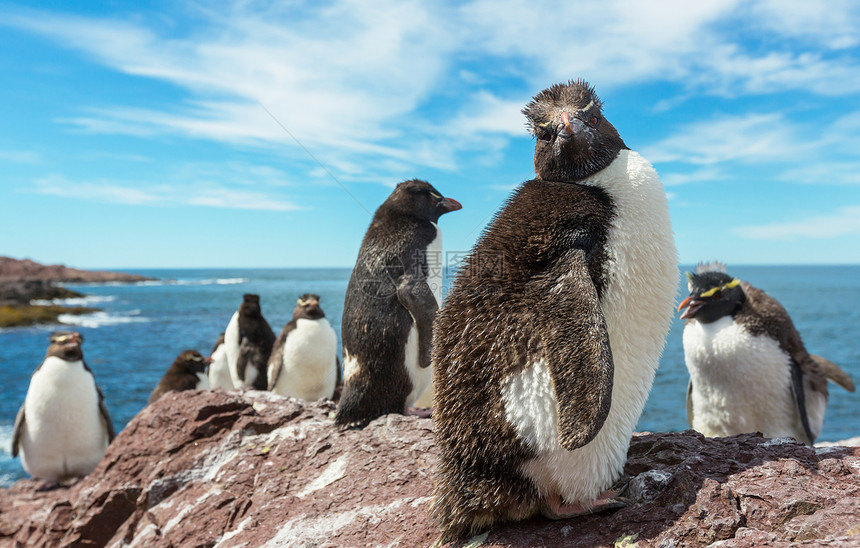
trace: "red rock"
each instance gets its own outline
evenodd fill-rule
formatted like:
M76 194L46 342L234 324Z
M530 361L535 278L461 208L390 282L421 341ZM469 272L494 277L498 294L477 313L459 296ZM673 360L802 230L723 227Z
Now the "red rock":
M330 420L335 407L326 401L307 404L261 392L191 392L169 393L139 414L115 440L95 472L72 487L39 492L40 481L23 480L0 492L0 546L40 545L61 546L217 546L430 546L440 533L428 518L436 453L429 419L396 415L379 418L363 430L337 431ZM663 434L636 434L631 444L626 472L636 476L628 491L632 503L621 510L555 522L540 518L494 527L480 546L692 546L858 546L860 536L860 448L811 449L787 440L768 440L752 434L711 440L688 431Z

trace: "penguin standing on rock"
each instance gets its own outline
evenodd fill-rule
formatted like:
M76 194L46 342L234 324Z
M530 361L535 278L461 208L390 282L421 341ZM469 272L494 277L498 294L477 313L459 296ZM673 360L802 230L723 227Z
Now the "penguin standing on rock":
M443 529L443 542L477 533L498 521L524 519L540 512L551 518L563 518L620 506L619 491L610 488L621 478L631 435L646 401L672 318L678 278L677 259L664 189L652 165L627 146L603 114L600 100L585 81L571 81L542 90L523 111L536 141L534 162L537 178L520 185L477 242L459 272L435 324L433 357L436 398L434 428L440 452L433 509L434 519Z
M109 444L115 438L115 431L101 391L95 382L93 374L84 361L81 346L83 338L78 332L57 332L52 335L45 359L33 374L24 402L19 411L13 428L12 457L20 454L23 467L31 476L54 482L65 483L92 472L104 455Z
M853 393L854 383L845 372L828 360L808 353L788 313L775 298L748 283L728 275L722 263L698 265L697 272L687 274L690 294L677 308L685 322L683 338L686 365L690 374L687 396L687 417L691 427L707 436L727 436L758 431L768 438L789 436L809 445L813 444L822 428L828 396L827 379Z
M177 357L149 397L147 405L151 404L169 391L202 390L210 388L209 378L206 369L212 362L212 358L204 358L199 352L192 350L185 350Z
M312 401L324 398L332 398L336 387L340 381L340 369L336 354L337 348L336 334L319 305L319 296L315 294L304 294L298 300L291 321L286 324L275 343L268 367L269 390L280 395Z
M267 365L275 340L275 336L269 324L262 315L259 294L245 294L241 305L230 321L225 332L225 347L229 369L234 388L239 389L247 389L266 390L267 386L266 371Z
M225 333L222 333L217 340L210 355L211 361L208 372L210 389L215 389L220 388L226 390L230 390L234 389L233 383L227 358L227 354L225 342Z
M388 413L402 413L419 398L433 380L430 362L433 320L441 301L442 281L441 235L437 223L440 216L463 207L456 200L444 197L430 184L421 180L409 180L399 184L376 212L363 240L346 293L342 323L344 385L335 420L338 425L363 426L375 418Z

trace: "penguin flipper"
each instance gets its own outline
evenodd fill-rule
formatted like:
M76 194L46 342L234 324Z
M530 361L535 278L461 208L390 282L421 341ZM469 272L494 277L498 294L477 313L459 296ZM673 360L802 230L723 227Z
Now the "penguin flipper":
M432 329L438 305L426 279L409 274L404 274L398 278L396 286L396 294L399 302L412 315L418 334L419 358L420 367L425 368L429 366L431 361L431 355Z
M691 428L693 427L694 413L692 397L693 387L692 379L689 380L688 385L686 400L686 413L688 424Z
M806 405L806 401L804 383L804 376L800 366L794 359L790 362L792 382L792 392L801 422L809 445L813 444L817 436L813 435L810 425Z
M823 373L827 378L846 390L850 392L855 392L855 384L848 374L834 363L820 356L810 354L810 358L815 362L816 362Z
M100 388L96 384L96 388L98 395L98 401L100 417L108 437L108 443L112 442L116 436L115 429L111 418L105 403L104 396Z
M284 349L287 338L292 331L296 329L297 324L294 319L285 325L274 344L272 353L268 361L267 371L268 385L268 390L271 392L276 385L282 367Z
M558 441L566 450L573 450L590 442L602 428L610 409L614 370L608 331L596 288L590 276L584 250L574 249L568 260L559 261L551 273L540 282L539 294L548 296L551 300L544 309L549 313L539 315L536 322L541 338L546 346L546 359L557 403L558 423Z
M19 441L25 425L25 411L24 404L22 404L16 416L15 423L14 422L11 450L12 457L17 457L18 455Z

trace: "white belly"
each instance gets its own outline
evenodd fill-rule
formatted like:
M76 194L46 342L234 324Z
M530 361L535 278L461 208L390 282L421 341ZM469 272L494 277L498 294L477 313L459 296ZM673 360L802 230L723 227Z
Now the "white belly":
M523 471L543 494L559 493L568 503L590 501L613 484L621 475L632 433L644 407L674 313L674 303L679 274L676 253L664 190L653 168L635 152L623 150L611 165L590 178L588 183L608 189L616 208L616 215L609 230L607 274L608 282L601 302L608 329L614 364L614 381L610 411L602 428L590 443L571 452L564 449L558 444L556 402L545 360L539 359L508 380L503 388L506 415L521 437L537 450L539 456L524 464Z
M413 325L409 332L405 347L405 365L407 373L413 388L406 399L405 406L408 407L413 406L426 391L432 390L432 367L423 368L419 366L419 356L418 333L413 321ZM429 405L424 405L424 407L429 407Z
M418 407L432 407L434 396L432 366L422 369L417 366L418 345L417 340L417 331L413 325L407 343L407 357L411 351L415 354L414 363L410 366L407 358L407 370L414 389L407 401L407 406L414 405ZM436 236L427 248L428 274L428 283L439 307L441 307L443 298L443 278L445 262L442 253L442 234L435 222ZM410 344L414 345L414 350L410 348Z
M231 318L225 331L225 337L224 344L229 374L232 380L233 387L240 390L244 385L243 380L239 378L237 365L239 354L240 336L238 322L238 310Z
M234 387L228 364L226 346L225 344L220 344L215 350L212 355L213 360L209 367L209 383L211 389L221 388L225 390L232 390Z
M762 432L766 437L803 436L803 431L792 393L790 359L774 339L763 336L753 336L728 316L707 325L693 320L686 324L683 335L685 359L692 380L693 428L707 436L727 436L751 432ZM809 412L813 431L819 430L824 414L818 414L816 425L814 420L816 413Z
M428 273L427 282L436 299L437 306L441 307L443 296L442 292L443 288L443 280L444 262L442 252L442 232L434 222L433 225L436 229L436 236L432 242L427 247L426 253L428 268Z
M108 444L108 437L98 409L98 395L93 377L84 369L82 362L66 362L56 357L48 357L31 380L25 402L25 421L20 444L21 458L24 469L32 476L48 480L57 480L69 477L86 475L94 469L104 455Z
M277 382L272 391L280 395L310 400L333 397L337 375L336 352L336 334L326 318L317 320L299 319L296 327L286 339L280 373Z

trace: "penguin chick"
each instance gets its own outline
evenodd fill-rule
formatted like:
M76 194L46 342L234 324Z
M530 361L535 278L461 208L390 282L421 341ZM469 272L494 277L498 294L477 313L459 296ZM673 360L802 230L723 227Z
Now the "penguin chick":
M45 359L34 371L24 402L17 415L13 430L12 457L20 455L23 467L31 476L49 481L64 483L92 472L104 455L109 444L115 438L115 431L101 391L95 382L94 375L84 361L81 346L83 338L78 332L58 332L51 335Z
M275 340L275 336L269 324L262 315L259 294L245 294L241 305L228 324L225 334L225 347L229 369L234 388L263 390L267 389L266 368Z
M211 361L208 372L210 388L213 390L219 388L226 390L233 390L234 387L227 358L227 352L225 342L225 333L221 333L214 346L210 355Z
M147 405L151 404L169 391L202 390L210 387L206 368L212 363L212 359L204 357L198 352L193 350L185 350L174 361L149 397Z
M455 200L447 198L426 181L410 180L399 184L377 211L365 235L346 292L342 324L344 385L335 420L338 425L363 426L375 418L388 413L402 413L418 399L432 381L430 358L433 320L441 300L442 279L441 236L437 223L440 216L463 207Z
M320 296L307 293L299 298L291 320L284 327L275 343L268 367L269 390L280 395L313 401L323 398L332 398L336 387L340 381L340 369L336 354L337 346L336 334L319 305Z
M555 519L619 506L618 492L610 489L621 476L631 436L646 401L674 311L678 274L677 259L664 189L651 164L628 148L603 113L600 100L585 81L557 84L536 95L523 111L536 141L534 163L537 179L523 183L502 207L466 259L435 322L433 355L435 388L434 428L439 454L433 512L445 542L475 534L499 521L524 519L540 512Z
M687 418L691 427L707 436L727 436L758 431L767 437L793 437L803 443L812 445L821 431L828 397L827 379L852 392L856 389L850 377L831 361L808 353L788 313L778 301L763 291L726 273L722 264L699 265L696 273L687 273L690 295L677 307L685 321L683 343L686 363L690 376L687 394Z

